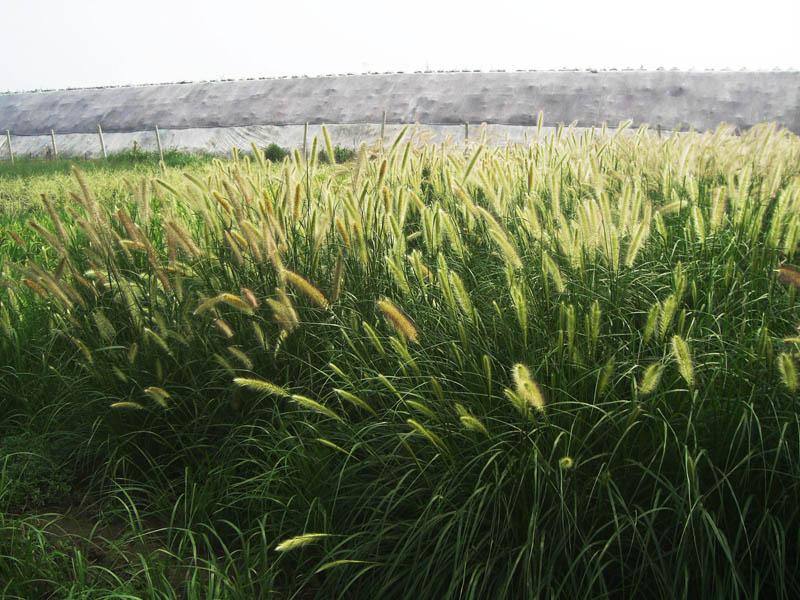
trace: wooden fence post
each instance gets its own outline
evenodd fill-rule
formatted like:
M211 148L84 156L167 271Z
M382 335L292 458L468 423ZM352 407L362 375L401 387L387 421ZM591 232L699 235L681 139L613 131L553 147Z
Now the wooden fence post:
M100 124L98 123L97 127L99 138L102 154L104 159L107 159L107 155L106 148L103 135L103 132Z
M469 122L465 122L464 124L465 132L465 142L468 142L469 140Z
M12 166L14 163L14 155L12 147L11 137L10 130L6 130L6 137L8 149L9 154Z
M308 163L307 147L308 133L309 124L307 120L304 125L303 138L303 156L304 162Z
M162 144L160 136L160 132L158 127L156 124L155 129L155 131L157 146L160 158L160 162L164 160Z
M53 156L54 159L58 159L58 151L55 136L54 130L52 128L50 133L51 139L51 144Z
M380 147L383 151L385 136L385 131L387 115L387 111L385 110L383 111L382 122L380 132Z

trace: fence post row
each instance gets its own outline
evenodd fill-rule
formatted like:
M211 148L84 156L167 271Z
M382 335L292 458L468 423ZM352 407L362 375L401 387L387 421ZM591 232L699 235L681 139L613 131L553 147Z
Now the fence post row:
M11 137L10 130L6 130L6 138L8 149L9 154L12 166L14 163L14 155L12 147Z
M108 159L104 136L101 124L98 123L97 128L101 152L104 159ZM303 140L303 158L308 161L308 140L309 122L306 121L304 125ZM380 145L382 149L385 141L385 130L387 122L387 111L383 109L380 131ZM161 139L159 126L155 125L155 134L158 152L161 161L164 160L163 144ZM10 160L13 165L15 157L13 150L10 130L6 130L6 143ZM54 130L52 128L50 132L52 153L55 158L59 157L58 149ZM464 121L464 138L465 142L469 142L469 121ZM658 123L657 130L659 137L662 135L662 127Z
M103 132L100 124L98 123L97 127L99 138L102 154L104 159L107 159L107 155L106 148L103 135Z
M162 160L162 163L164 159L163 152L162 143L161 141L159 128L156 124L155 129L155 131L157 146L161 162Z
M52 128L50 133L51 139L51 145L53 157L54 159L58 159L58 150L56 142L54 130Z

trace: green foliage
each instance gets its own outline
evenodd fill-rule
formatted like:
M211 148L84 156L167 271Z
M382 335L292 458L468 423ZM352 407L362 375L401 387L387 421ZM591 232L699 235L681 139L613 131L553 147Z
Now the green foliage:
M356 158L357 152L352 148L335 145L333 149L334 158L336 163L340 164L352 161ZM330 160L327 151L324 149L319 151L318 160L320 164L330 164Z
M19 513L68 503L73 489L73 476L69 469L67 440L62 436L37 436L28 431L16 434L0 437L0 511Z
M264 149L264 153L266 160L273 162L278 163L282 162L290 153L287 149L282 147L275 143L271 143Z
M4 160L0 161L0 180L8 178L25 178L39 176L50 176L58 174L69 174L72 166L75 165L88 174L94 171L128 171L133 167L137 165L149 167L155 172L159 165L160 159L158 152L145 151L138 149L130 149L115 153L110 153L107 159L95 158L91 159L75 158L52 160L47 160L40 158L17 158L12 165L11 161ZM190 153L174 150L164 150L164 162L167 167L188 168L209 162L214 158L210 155Z

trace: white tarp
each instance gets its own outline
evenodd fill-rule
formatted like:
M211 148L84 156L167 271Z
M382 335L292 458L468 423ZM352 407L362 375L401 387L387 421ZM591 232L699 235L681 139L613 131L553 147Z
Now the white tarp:
M773 121L800 134L800 72L561 71L480 73L474 72L366 75L208 82L0 94L0 131L11 130L13 151L20 155L44 153L50 145L49 132L56 131L59 154L69 155L99 154L98 124L102 125L108 152L131 147L135 139L141 148L155 149L154 128L160 127L164 147L219 152L273 142L294 148L301 144L303 123L336 125L336 142L346 146L375 137L385 114L388 125L420 123L432 135L463 139L463 123L489 123L496 140L520 139L534 126L537 113L543 110L546 125L575 122L584 127L632 119L634 126L645 123L668 130L711 129L723 121L743 129L761 121Z
M303 125L275 126L260 126L219 128L159 129L163 149L228 155L234 149L249 150L253 143L262 148L273 142L285 148L302 148L305 133ZM471 125L467 131L463 125L445 126L427 126L414 124L408 127L404 139L418 143L463 142L468 134L470 141L481 141L491 145L501 145L508 142L524 142L532 140L537 134L536 127L496 125ZM361 143L374 144L380 140L381 124L362 124L358 125L327 125L333 144L356 149ZM84 134L56 134L57 150L60 156L76 156L94 159L103 155L98 133ZM111 154L136 147L143 150L157 151L155 130L125 133L104 133L103 137L107 153ZM13 153L18 157L48 156L52 154L52 139L49 135L11 136ZM405 126L388 124L383 128L386 145L391 144ZM309 146L314 137L318 137L319 149L323 149L320 125L309 125L307 141ZM4 136L0 141L0 158L8 158ZM551 134L555 129L546 126L541 133L542 137Z

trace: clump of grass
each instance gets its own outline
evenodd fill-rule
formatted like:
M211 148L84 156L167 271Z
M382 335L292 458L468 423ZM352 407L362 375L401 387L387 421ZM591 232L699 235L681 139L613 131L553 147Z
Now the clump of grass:
M35 510L49 510L69 502L75 493L76 477L68 467L70 440L48 435L42 435L29 431L4 435L0 441L0 512L14 514Z
M81 495L104 509L97 519L124 522L124 538L157 542L114 562L71 549L49 558L33 521L0 522L0 534L23 526L30 536L0 535L0 578L17 597L394 597L445 598L622 597L796 597L800 592L793 551L800 518L791 501L800 473L792 441L799 436L796 412L798 311L795 263L800 239L800 140L788 132L762 125L737 136L728 129L661 138L645 129L633 132L559 130L532 143L505 147L411 144L404 135L347 163L326 128L305 159L298 151L274 161L259 151L189 165L186 173L140 161L118 169L82 165L73 176L1 177L0 256L0 434L31 427L81 443L65 461L83 474ZM142 568L115 568L136 554ZM330 167L318 158L320 146L336 160ZM0 476L0 500L14 485Z

